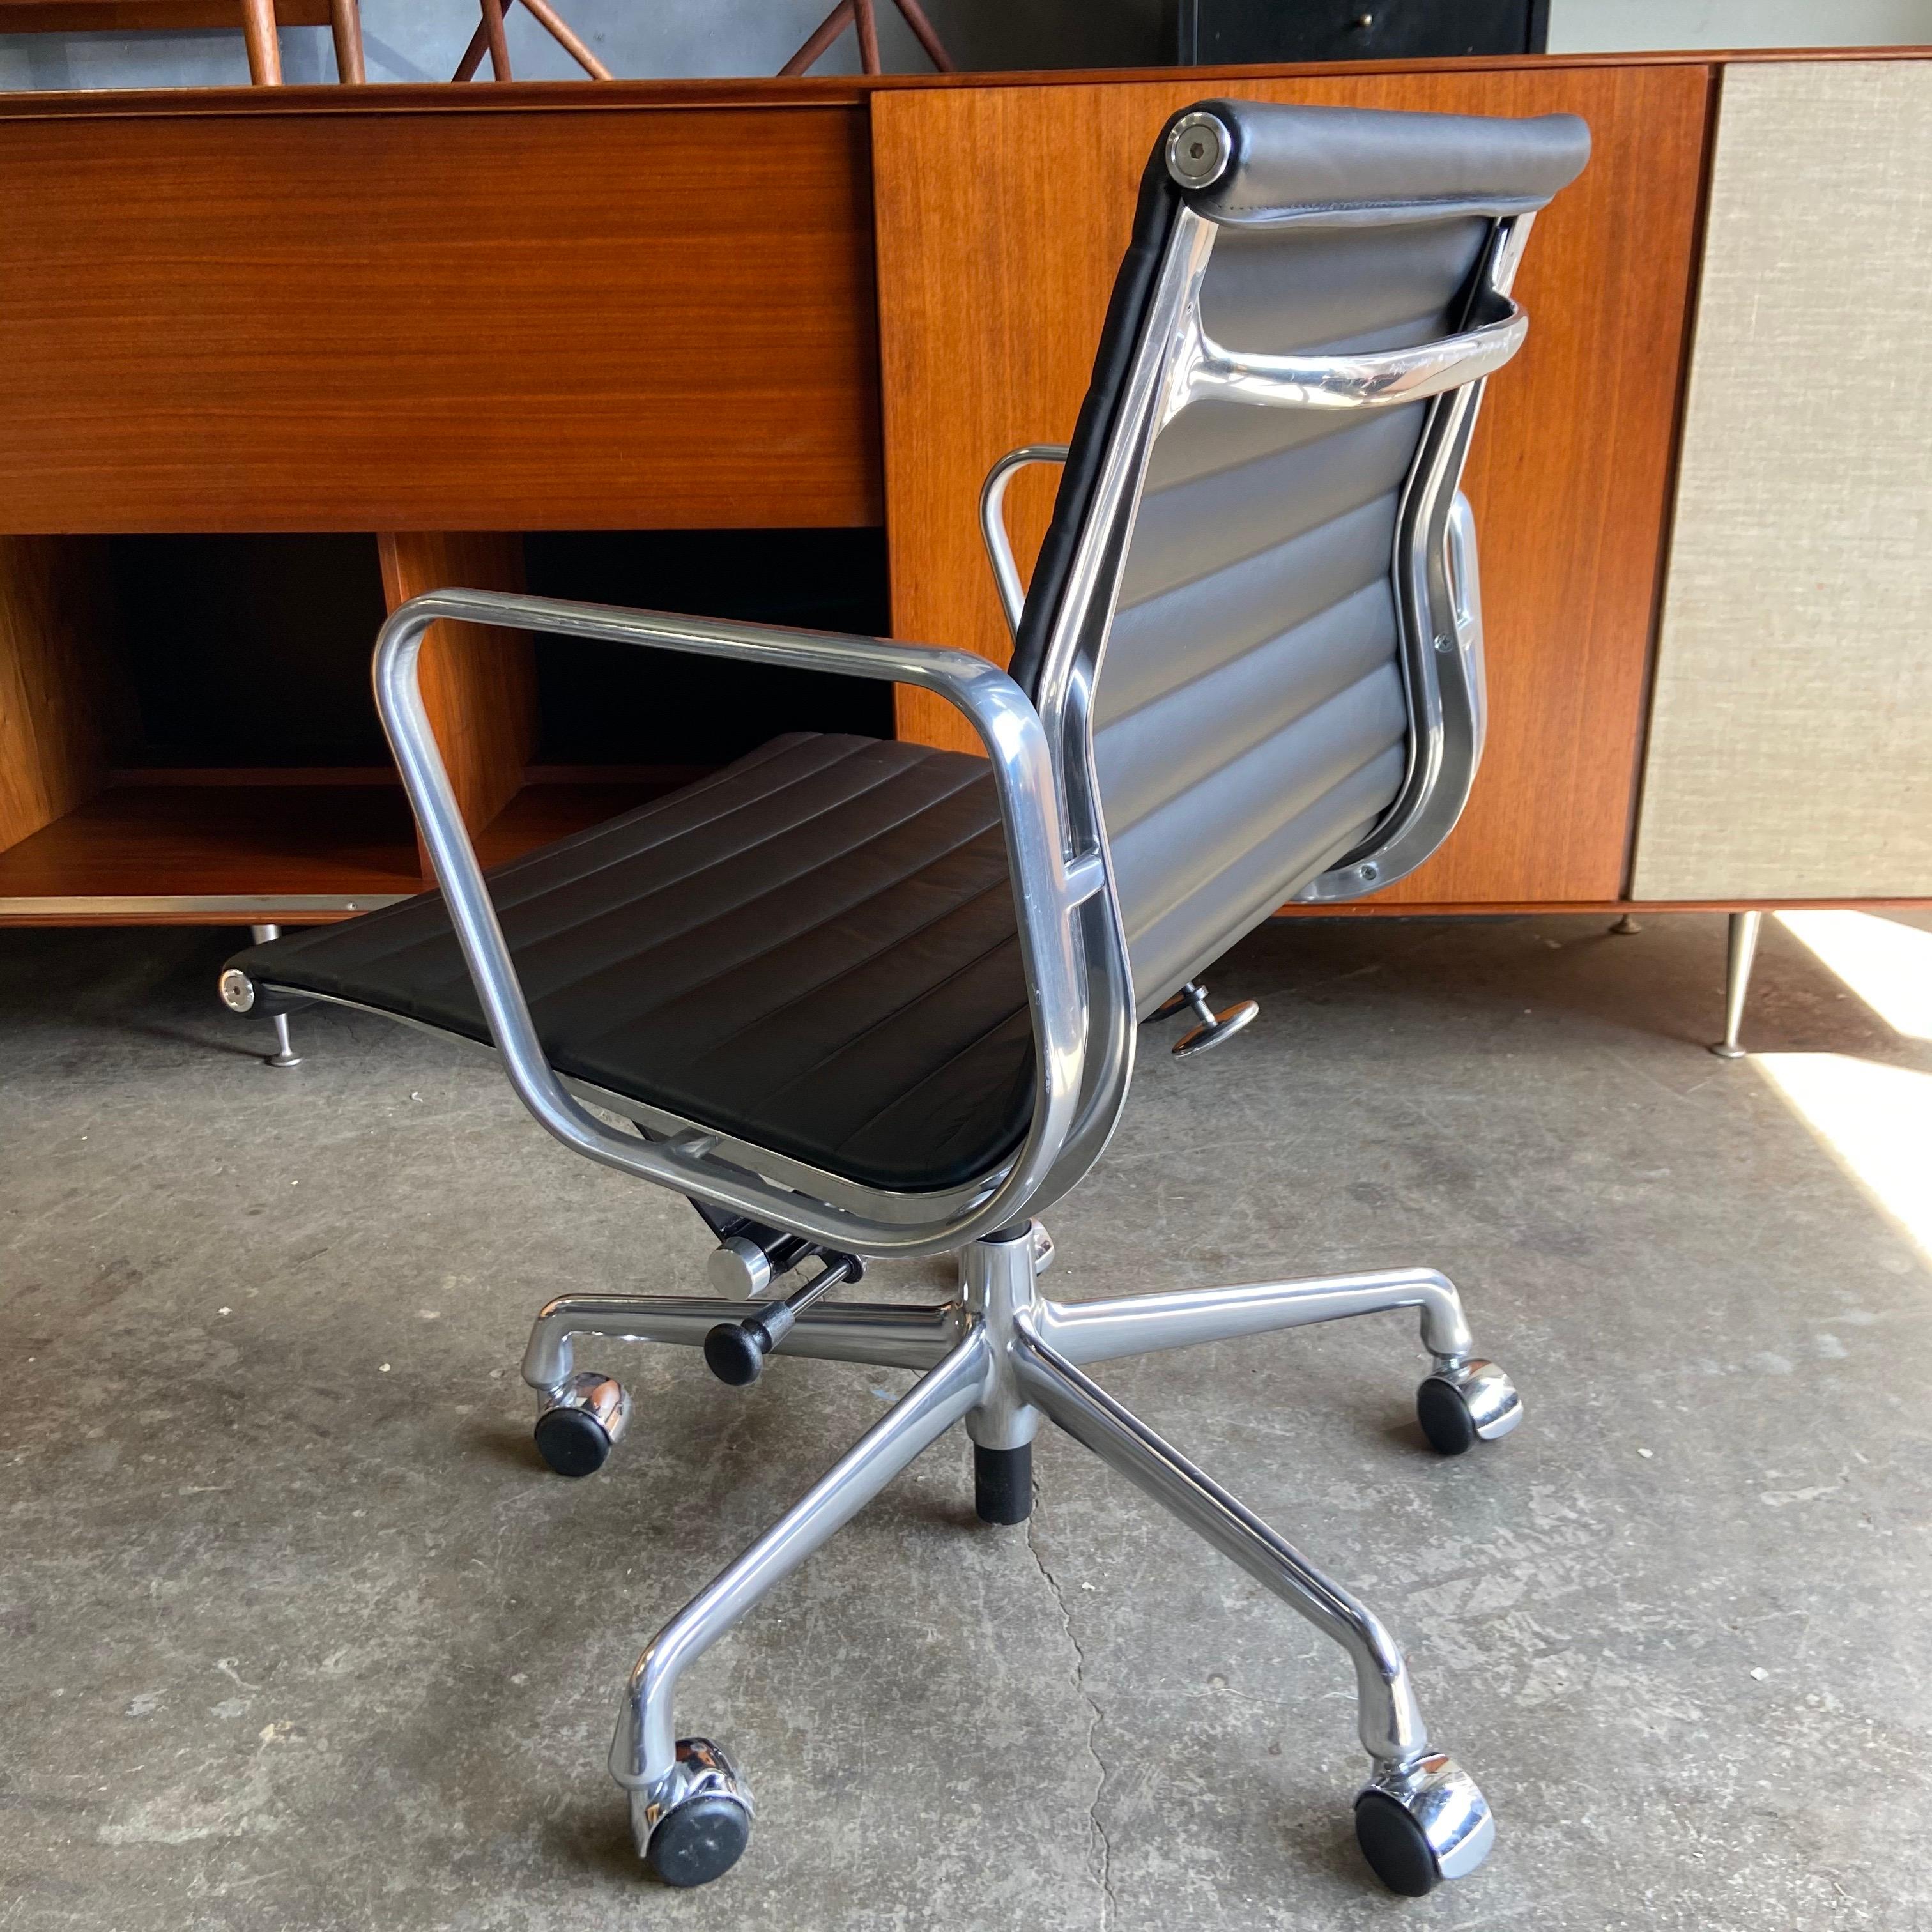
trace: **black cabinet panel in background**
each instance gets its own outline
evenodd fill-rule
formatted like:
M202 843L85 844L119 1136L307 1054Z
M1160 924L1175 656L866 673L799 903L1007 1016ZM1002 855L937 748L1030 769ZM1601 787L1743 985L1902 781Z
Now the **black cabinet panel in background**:
M1182 64L1215 65L1247 63L1445 58L1462 56L1540 53L1546 42L1548 0L1170 0L1172 56Z

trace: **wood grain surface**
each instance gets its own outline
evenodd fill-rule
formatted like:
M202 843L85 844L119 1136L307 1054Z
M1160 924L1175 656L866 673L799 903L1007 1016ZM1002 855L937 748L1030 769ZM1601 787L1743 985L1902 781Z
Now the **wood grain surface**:
M1408 904L1614 901L1622 892L1691 278L1712 76L1702 65L1538 64L1334 76L881 92L872 102L887 508L897 634L973 649L1003 662L1009 649L976 530L976 492L991 462L1018 443L1066 440L1077 412L1147 152L1167 115L1203 95L1503 116L1574 111L1590 122L1595 148L1588 170L1539 220L1516 290L1532 320L1526 350L1493 383L1466 476L1480 529L1492 715L1486 759L1465 818L1441 854L1382 899ZM1020 477L1009 500L1022 562L1029 568L1051 504L1052 472ZM901 692L902 735L970 748L970 734L938 700Z
M92 542L46 538L0 538L0 853L76 807L104 782L118 721L124 722L126 694L110 657L104 561Z
M874 316L865 112L857 106L414 114L368 110L375 88L278 92L286 111L0 116L0 165L8 213L0 228L0 532L848 526L880 520Z
M232 895L297 898L310 895L395 895L419 891L422 880L408 805L400 787L371 784L170 785L112 785L0 855L0 898ZM144 917L140 922L206 922L209 914L193 911ZM275 913L266 907L253 916L269 920Z
M473 834L489 824L520 790L536 742L537 694L532 645L527 633L489 626L437 623L425 637L418 673L426 710L466 824ZM383 534L380 545L385 596L392 611L412 597L440 589L521 591L524 587L521 540L518 536L479 532L406 532Z

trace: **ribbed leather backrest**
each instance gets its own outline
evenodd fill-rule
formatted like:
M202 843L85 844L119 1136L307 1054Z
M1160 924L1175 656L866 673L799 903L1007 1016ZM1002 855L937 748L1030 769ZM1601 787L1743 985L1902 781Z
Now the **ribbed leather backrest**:
M1138 993L1156 998L1211 960L1292 890L1359 843L1394 799L1406 771L1409 730L1391 567L1399 498L1421 436L1426 404L1358 412L1262 408L1209 399L1176 416L1155 442L1097 690L1096 752L1102 796ZM1410 226L1225 232L1217 238L1202 292L1203 325L1220 342L1263 352L1405 347L1454 332L1490 224L1467 218Z
M1404 784L1412 734L1392 570L1399 507L1430 404L1350 410L1272 407L1208 398L1184 408L1153 443L1094 702L1098 782L1136 991L1142 1010L1200 970L1304 884L1367 838ZM1338 352L1412 347L1462 328L1498 214L1538 205L1580 166L1588 141L1578 122L1500 122L1207 103L1236 130L1240 158L1204 209L1218 224L1200 298L1207 334L1238 352ZM1152 264L1184 196L1168 184L1157 147L1130 251L1016 652L1016 675L1039 676L1058 586L1113 418L1126 335L1141 327ZM1400 124L1398 140L1378 140L1376 124Z

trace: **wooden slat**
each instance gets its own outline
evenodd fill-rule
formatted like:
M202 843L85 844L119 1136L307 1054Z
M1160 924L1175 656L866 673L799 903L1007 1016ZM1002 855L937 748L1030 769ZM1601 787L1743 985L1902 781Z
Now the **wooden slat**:
M0 0L0 32L129 32L154 30L238 29L243 24L243 0ZM330 18L328 0L274 0L274 13L278 25L290 26L328 24Z
M1070 435L1147 154L1166 116L1203 94L1510 116L1570 110L1590 122L1596 148L1588 170L1539 221L1517 290L1532 320L1528 347L1492 388L1466 482L1478 515L1491 684L1488 755L1465 820L1441 854L1386 897L1411 903L1615 900L1621 893L1670 461L1712 77L1702 66L1546 64L1299 79L963 88L880 93L873 100L884 404L896 630L901 636L970 647L1004 662L1008 647L976 531L976 494L988 466L1006 448ZM902 735L970 747L958 716L924 693L899 693ZM1051 482L1022 477L1010 499L1022 561L1030 566L1050 502Z
M91 541L40 538L0 539L0 853L80 805L103 784L119 706L108 659L102 563Z
M242 0L242 23L251 82L256 86L280 86L283 82L274 0Z
M317 111L311 101L283 113L130 114L93 118L0 116L0 168L8 210L0 229L0 531L852 526L880 520L872 240L864 112L857 107L416 114ZM380 90L329 90L324 99L366 104Z
M529 634L493 627L438 624L426 636L419 665L421 686L428 716L466 823L473 833L489 824L518 792L536 742L537 699L533 652ZM379 540L385 593L391 610L412 597L445 587L519 591L524 588L521 541L517 536L484 533L408 532L386 534Z

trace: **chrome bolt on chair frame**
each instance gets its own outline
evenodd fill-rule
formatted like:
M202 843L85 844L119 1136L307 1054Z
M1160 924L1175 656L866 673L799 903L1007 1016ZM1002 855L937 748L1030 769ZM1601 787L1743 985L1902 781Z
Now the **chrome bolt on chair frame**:
M1502 1371L1478 1357L1456 1288L1427 1267L1070 1303L1045 1296L1046 1213L1100 1160L1126 1099L1138 1024L1179 996L1211 1034L1248 1024L1252 1009L1214 1016L1197 975L1286 900L1333 903L1402 878L1441 844L1466 800L1484 737L1481 635L1473 520L1456 489L1485 379L1517 352L1528 324L1508 294L1534 215L1584 164L1588 133L1570 117L1511 122L1207 101L1161 130L1073 443L1016 451L988 477L982 521L1016 642L1010 670L961 650L458 590L416 598L391 616L376 652L379 703L442 892L238 955L224 981L230 1004L272 1016L319 999L386 1013L494 1052L529 1111L569 1148L690 1197L716 1239L709 1297L565 1293L538 1313L524 1360L544 1458L565 1474L599 1467L632 1414L620 1382L576 1363L584 1338L695 1348L725 1382L751 1383L772 1357L801 1356L916 1371L913 1387L787 1512L662 1628L630 1674L610 1756L644 1857L674 1885L716 1879L745 1850L753 1814L746 1780L717 1744L677 1733L673 1706L682 1672L923 1450L958 1424L972 1442L980 1516L1016 1523L1031 1510L1030 1446L1043 1419L1057 1424L1337 1642L1354 1670L1358 1737L1370 1762L1354 1820L1368 1862L1395 1891L1417 1894L1480 1864L1494 1828L1476 1784L1432 1743L1396 1640L1370 1610L1108 1394L1089 1372L1108 1360L1394 1310L1415 1310L1428 1362L1417 1410L1429 1442L1452 1456L1510 1432L1522 1408ZM776 741L698 785L483 875L417 688L422 638L444 620L891 680L941 694L968 716L987 756L802 734ZM957 1294L922 1306L832 1298L865 1259L956 1255ZM1022 585L1001 515L1006 478L1030 460L1063 464L1054 518L1030 586Z

